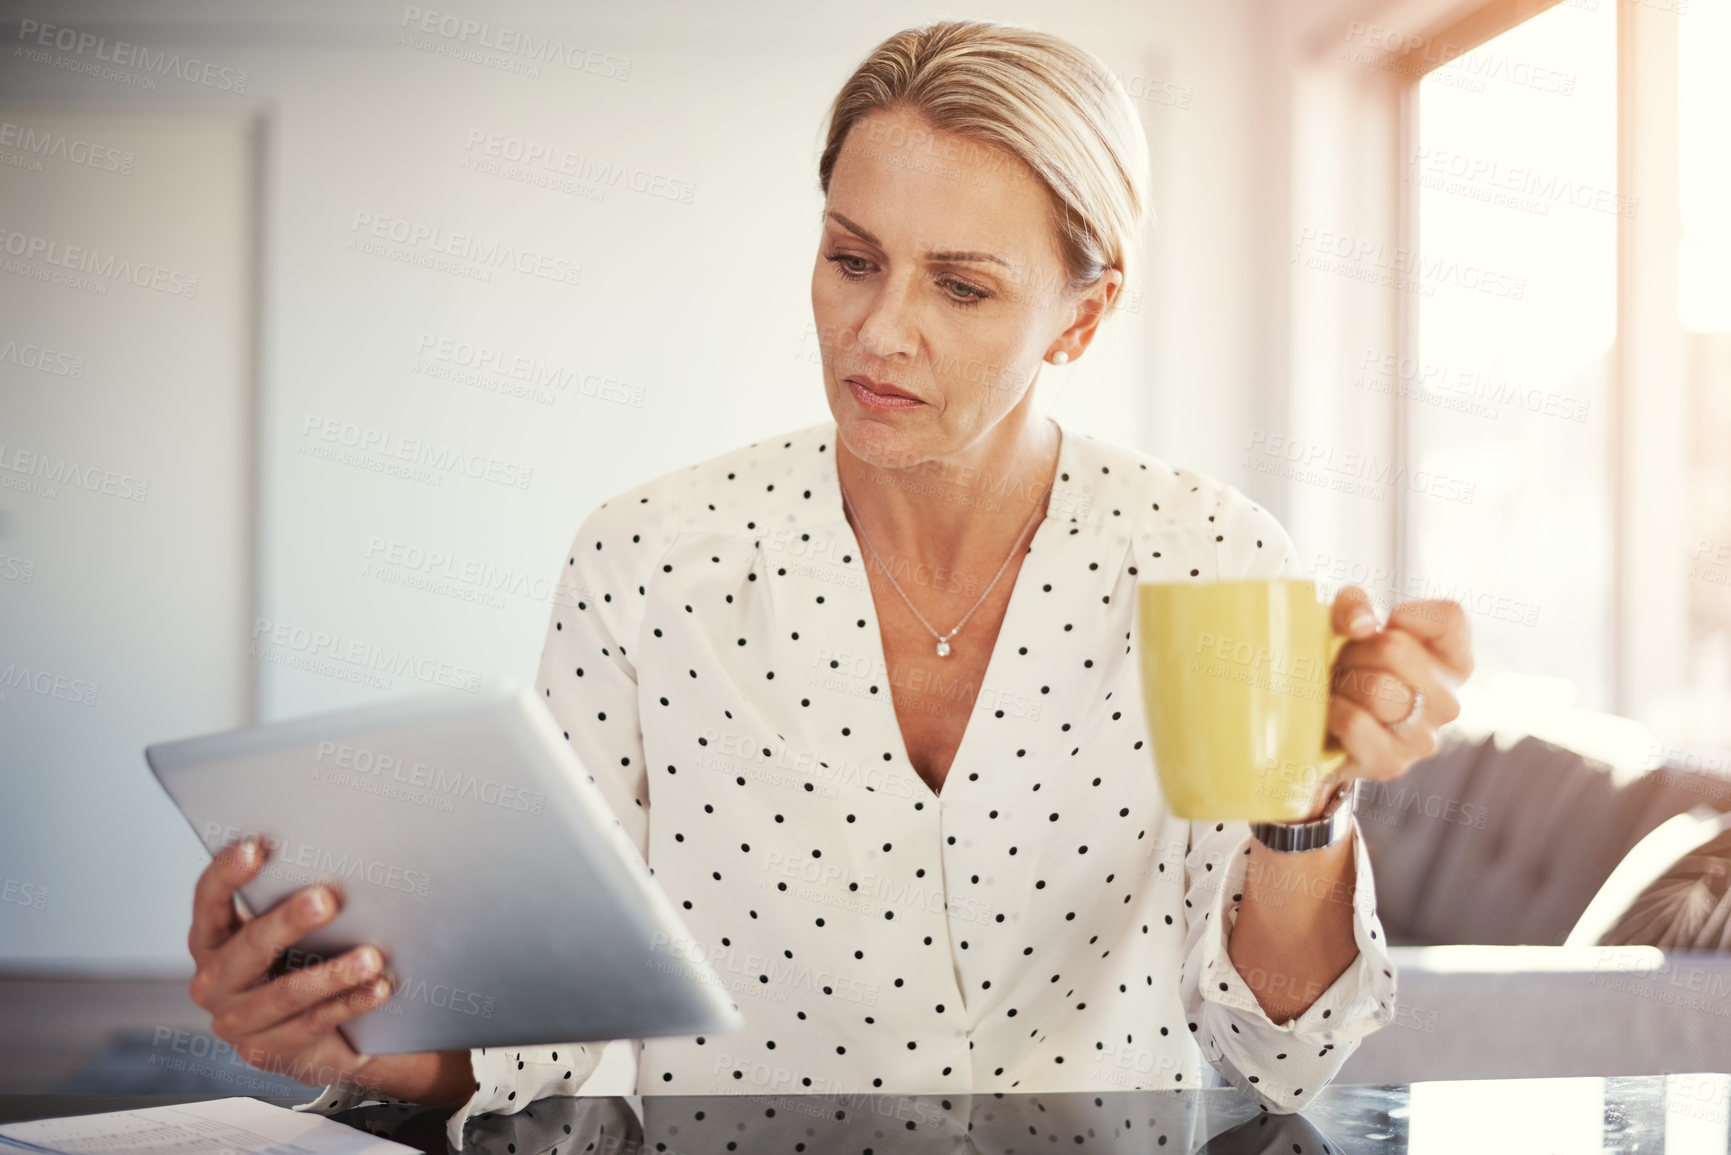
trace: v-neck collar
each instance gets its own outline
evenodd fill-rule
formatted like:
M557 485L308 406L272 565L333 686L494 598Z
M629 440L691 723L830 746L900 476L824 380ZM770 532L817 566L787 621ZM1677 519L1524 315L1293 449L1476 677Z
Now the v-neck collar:
M896 707L893 677L887 679L886 700L879 706L889 714L888 724L894 735L898 764L909 767L913 777L931 800L940 801L949 794L954 773L969 764L970 750L980 742L977 695L1005 683L1005 639L1019 636L1028 599L1027 588L1041 579L1041 567L1047 556L1046 541L1056 529L1050 516L1041 519L1026 547L1026 555L1012 582L1010 596L986 666L981 675L975 703L971 706L959 740L940 787L934 790L913 765ZM883 635L869 581L859 593L865 603L880 666L888 671L887 658L883 650Z
M1003 639L1025 632L1029 585L1043 581L1051 537L1063 525L1073 526L1080 521L1074 511L1089 511L1094 505L1088 500L1079 459L1079 437L1053 419L1060 432L1060 445L1046 510L1026 542L1024 559L1013 580L1005 614L980 681L980 691L1008 683ZM949 795L953 774L970 763L971 751L983 740L977 733L977 704L970 712L941 788L935 791L913 767L897 711L883 643L882 627L868 579L856 586L834 588L835 595L849 598L871 636L874 668L886 671L886 687L876 708L883 712L894 743L895 765L906 767L917 785L913 787L921 800L937 803ZM792 530L816 529L853 544L850 565L858 565L862 579L867 575L862 543L845 516L834 455L835 427L833 420L811 428L821 433L819 459L807 498L801 500L788 520Z

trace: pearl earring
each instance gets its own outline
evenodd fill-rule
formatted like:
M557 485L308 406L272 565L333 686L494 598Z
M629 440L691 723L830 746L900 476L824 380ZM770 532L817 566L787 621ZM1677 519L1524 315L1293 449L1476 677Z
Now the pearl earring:
M1053 363L1059 365L1067 363L1068 359L1068 353L1060 350L1054 353L1052 357Z

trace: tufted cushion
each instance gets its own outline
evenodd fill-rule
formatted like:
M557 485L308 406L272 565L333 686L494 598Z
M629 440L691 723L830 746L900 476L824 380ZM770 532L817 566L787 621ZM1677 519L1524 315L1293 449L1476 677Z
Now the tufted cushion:
M1442 750L1393 782L1375 784L1360 801L1360 815L1379 885L1379 910L1387 920L1380 880L1386 876L1404 882L1399 927L1388 926L1391 942L1421 944L1456 943L1558 945L1624 851L1628 808L1620 803L1609 771L1573 752L1528 735L1503 748L1494 734L1477 740L1462 738L1459 751Z
M1356 810L1359 828L1371 858L1379 915L1392 945L1432 945L1440 941L1429 936L1418 920L1432 863L1448 830L1440 822L1428 821L1417 806L1402 807L1401 787L1419 786L1413 797L1437 796L1459 797L1483 753L1477 742L1445 736L1436 755L1418 763L1402 778L1393 783L1361 782Z

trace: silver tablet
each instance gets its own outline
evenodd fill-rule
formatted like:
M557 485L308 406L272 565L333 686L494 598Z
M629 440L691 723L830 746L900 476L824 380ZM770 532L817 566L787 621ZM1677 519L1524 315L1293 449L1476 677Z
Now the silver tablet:
M251 833L269 847L263 868L239 893L248 912L264 912L296 889L325 881L343 895L339 915L287 951L278 970L307 965L368 941L381 948L395 991L388 1003L339 1027L356 1051L373 1054L720 1033L742 1028L744 1019L701 952L682 949L690 934L551 716L531 690L511 682L496 690L402 700L152 745L144 751L151 770L211 853Z

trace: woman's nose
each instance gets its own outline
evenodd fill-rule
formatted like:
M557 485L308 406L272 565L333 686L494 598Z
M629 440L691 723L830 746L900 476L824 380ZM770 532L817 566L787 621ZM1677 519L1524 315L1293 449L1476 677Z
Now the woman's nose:
M911 284L888 283L873 299L870 309L859 328L859 341L863 351L873 356L884 357L917 351L918 343Z

